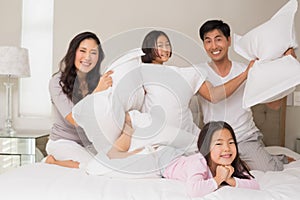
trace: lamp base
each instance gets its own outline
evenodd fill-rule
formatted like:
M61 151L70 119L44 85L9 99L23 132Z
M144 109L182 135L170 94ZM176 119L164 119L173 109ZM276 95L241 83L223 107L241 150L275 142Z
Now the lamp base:
M7 128L3 129L0 131L0 135L3 136L14 136L16 134L16 130L12 129L14 128L5 129Z
M12 116L12 88L13 84L10 79L11 79L10 74L8 77L8 81L6 82L4 82L4 84L6 88L6 112L7 110L6 114L6 118L4 128L0 133L2 135L9 135L11 136L15 134L16 132L13 127Z

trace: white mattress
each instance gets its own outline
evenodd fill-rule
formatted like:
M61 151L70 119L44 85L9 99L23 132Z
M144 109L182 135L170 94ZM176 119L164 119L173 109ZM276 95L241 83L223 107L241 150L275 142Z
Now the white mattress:
M0 175L0 186L1 190L0 195L0 199L19 200L42 200L65 200L69 199L76 200L99 200L108 200L112 199L121 200L164 200L179 200L192 199L186 194L184 183L177 181L157 178L141 179L136 179L112 178L100 176L94 176L86 174L83 170L66 168L42 163L23 166ZM245 200L250 199L268 200L273 199L295 200L300 198L300 159L290 164L286 165L284 171L278 172L271 172L251 171L257 179L262 190L254 190L235 188L226 186L202 198L195 198L201 200L221 199L228 200L241 199Z

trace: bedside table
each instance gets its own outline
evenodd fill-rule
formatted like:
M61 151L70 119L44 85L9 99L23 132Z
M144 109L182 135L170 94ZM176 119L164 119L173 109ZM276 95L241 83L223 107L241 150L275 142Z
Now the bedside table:
M38 130L17 130L15 134L11 136L7 135L0 135L0 173L6 171L11 168L19 167L19 166L35 162L36 150L37 144L40 139L46 141L49 135L50 131L48 130L44 131Z

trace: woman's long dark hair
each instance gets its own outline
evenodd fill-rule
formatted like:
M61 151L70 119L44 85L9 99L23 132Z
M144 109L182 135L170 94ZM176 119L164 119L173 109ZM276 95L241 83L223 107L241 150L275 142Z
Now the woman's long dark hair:
M200 152L205 158L208 164L211 163L210 148L211 141L213 136L215 132L219 130L226 129L230 132L235 144L236 148L236 156L231 165L234 169L234 171L233 176L238 178L247 179L253 178L253 177L250 173L248 168L244 162L240 159L239 154L237 142L234 131L231 126L227 123L223 121L213 121L208 123L202 128L197 143L198 149Z
M93 39L98 45L98 60L95 67L89 72L88 71L86 79L88 86L88 94L90 94L96 87L100 78L100 69L101 63L104 58L104 54L99 38L94 33L90 32L82 32L74 37L70 42L69 47L65 56L60 62L60 67L61 77L59 82L63 92L64 92L71 101L75 104L81 100L84 97L81 90L79 88L80 83L76 78L77 76L75 64L74 65L76 55L76 51L83 40L88 39Z
M157 51L157 41L158 37L162 35L166 37L168 39L170 46L171 49L170 54L170 58L172 54L172 48L171 43L168 36L162 31L154 30L150 32L145 36L145 37L142 44L142 51L146 54L141 57L143 63L152 63L153 59L154 61L156 57L159 57L159 55Z

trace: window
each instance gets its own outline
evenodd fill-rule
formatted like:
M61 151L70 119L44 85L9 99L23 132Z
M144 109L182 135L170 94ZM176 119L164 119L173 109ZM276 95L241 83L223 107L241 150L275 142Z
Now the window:
M45 120L50 118L51 114L51 104L48 89L48 83L52 73L53 26L53 14L54 0L45 0L41 1L31 0L23 0L22 13L22 31L21 46L29 50L29 58L31 73L31 78L22 78L19 82L19 110L16 122L20 128L45 129L50 125L49 121ZM40 123L36 120L41 120L41 123Z

